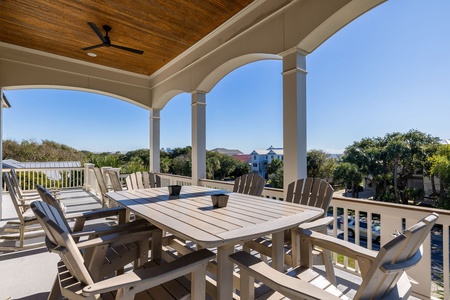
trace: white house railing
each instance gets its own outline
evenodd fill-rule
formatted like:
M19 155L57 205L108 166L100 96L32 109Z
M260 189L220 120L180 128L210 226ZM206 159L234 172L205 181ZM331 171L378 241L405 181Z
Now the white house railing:
M59 189L80 188L84 185L84 167L47 167L45 168L16 168L15 170L22 190L27 191L36 189L35 185L38 184L50 189L59 188ZM10 168L3 168L1 173L9 172ZM6 191L6 185L3 181L2 192Z

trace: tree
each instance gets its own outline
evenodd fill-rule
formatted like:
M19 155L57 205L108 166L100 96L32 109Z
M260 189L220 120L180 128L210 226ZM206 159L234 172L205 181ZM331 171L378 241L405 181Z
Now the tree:
M430 173L440 178L440 192L438 198L439 199L438 206L445 209L450 209L450 193L449 189L450 185L450 145L440 145L435 154L428 159L431 164Z
M345 162L340 162L336 167L334 171L334 177L335 181L342 182L348 187L352 188L352 197L357 198L358 196L358 189L363 177L356 164Z
M207 159L206 163L207 177L214 180L214 172L220 169L220 167L221 167L219 158L215 156L212 156Z
M281 169L283 168L283 162L279 159L272 159L270 163L266 164L266 169L267 173L269 176L275 174Z
M266 164L266 170L268 175L269 183L275 188L283 188L283 182L284 184L283 177L283 162L279 159L272 159L270 163Z
M434 144L438 142L438 138L433 137L417 130L411 130L405 134L397 133L391 134L386 136L386 157L393 165L393 184L395 201L400 202L404 204L408 204L407 182L416 174L423 174L426 165L427 157L430 153L425 150L429 149Z
M334 159L329 157L329 155L325 151L319 150L311 150L307 152L307 177L326 179L330 179L332 177L334 168L336 163Z
M415 174L426 174L430 168L427 158L434 153L438 139L416 130L411 130L404 134L398 132L387 134L382 138L365 138L347 147L341 161L355 164L366 180L370 180L372 186L375 192L374 199L379 199L407 204L411 195L417 195L423 193L423 191L413 191L408 188L408 182L412 179Z
M184 176L191 176L191 172L192 164L190 154L189 156L185 154L175 157L172 161L172 169L174 174L176 174Z
M41 143L33 140L24 140L20 143L12 140L5 140L3 143L2 159L12 159L24 162L37 162L60 161L83 161L84 157L84 154L71 147L48 140L43 140Z
M125 163L132 161L138 161L135 157L139 158L141 163L146 170L148 170L150 163L150 159L149 157L150 153L149 149L139 149L137 150L129 151L124 155L120 159Z
M169 173L171 164L172 164L172 158L171 160L169 156L165 156L160 158L160 172L163 173Z
M350 146L347 147L342 157L342 161L357 165L358 168L366 180L369 180L375 193L373 199L377 199L378 182L382 181L385 177L383 153L383 140L379 138L371 139L365 138L360 141L355 142Z

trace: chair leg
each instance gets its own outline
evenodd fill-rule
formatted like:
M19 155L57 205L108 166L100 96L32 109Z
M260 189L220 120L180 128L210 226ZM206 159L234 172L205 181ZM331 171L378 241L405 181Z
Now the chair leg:
M331 251L324 249L322 249L322 257L325 268L326 273L326 277L328 281L332 284L336 286L337 285L336 280L333 263L332 262Z
M56 277L49 295L47 299L48 300L57 300L59 299L61 295L61 291L60 288L58 275L56 275Z

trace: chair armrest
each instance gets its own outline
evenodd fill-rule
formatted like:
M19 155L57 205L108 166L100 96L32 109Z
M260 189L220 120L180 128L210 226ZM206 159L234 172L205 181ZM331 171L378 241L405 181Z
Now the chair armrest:
M22 195L24 196L19 199L21 201L26 201L41 200L41 199L40 195L36 195L32 194L34 195Z
M373 261L378 253L376 251L370 250L350 242L346 241L324 234L306 229L299 229L300 238L309 240L312 244L331 251L356 259L359 257L363 257L369 260Z
M86 212L81 213L81 215L75 218L82 218L86 220L90 220L115 216L116 216L120 213L122 213L126 212L126 209L122 207L115 207L113 208L103 209Z
M66 215L66 218L73 218L75 219L75 223L73 227L73 232L77 232L82 230L86 221L97 219L105 218L115 216L119 216L119 220L121 215L125 216L126 212L126 209L122 207L115 207L113 208L97 210L75 214Z
M242 251L229 255L230 260L234 263L238 265L241 270L243 270L253 278L262 282L274 290L291 299L341 299L309 283L282 273L274 269L259 259L248 253L243 251Z
M91 296L120 289L126 289L134 294L156 286L206 267L209 261L215 257L214 253L206 249L202 249L183 256L169 263L156 267L145 269L138 269L134 271L87 286L83 288L83 296Z
M300 244L308 244L332 251L346 256L354 259L358 261L358 264L361 270L362 277L364 277L369 269L372 263L375 259L378 253L376 251L370 250L350 242L346 241L318 232L307 229L298 229L298 233L300 237Z
M140 219L135 221L123 224L111 226L105 226L100 228L96 228L89 230L83 230L71 233L72 238L79 238L87 236L102 236L111 234L123 231L128 231L146 227L148 229L153 228L150 223L144 219Z
M298 229L308 229L314 231L321 231L327 227L327 226L333 222L334 218L332 217L324 217L311 222L301 224Z
M77 243L77 247L80 249L84 249L98 246L103 245L109 245L112 247L129 243L140 241L146 238L150 238L154 232L160 230L160 229L154 226L146 228L140 228L136 229L134 228L127 231L122 231L107 235L98 237Z

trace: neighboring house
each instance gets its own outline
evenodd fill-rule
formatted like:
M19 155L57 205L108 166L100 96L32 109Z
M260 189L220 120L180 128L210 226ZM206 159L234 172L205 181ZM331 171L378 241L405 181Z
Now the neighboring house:
M224 154L230 156L237 155L241 155L244 153L239 150L235 149L218 148L216 148L209 151L217 152L221 154Z
M81 161L68 161L46 162L21 162L11 159L7 159L3 161L3 169L7 168L22 169L38 169L42 168L46 169L55 168L76 168L81 167ZM44 172L49 179L54 180L59 180L61 177L59 170L49 170Z
M267 174L266 173L266 165L270 163L273 159L278 159L282 161L283 161L283 148L275 148L272 146L265 150L256 150L252 151L251 155L252 171L253 173L257 173L265 178L269 175Z
M235 154L230 156L250 166L251 168L251 155L249 154Z

